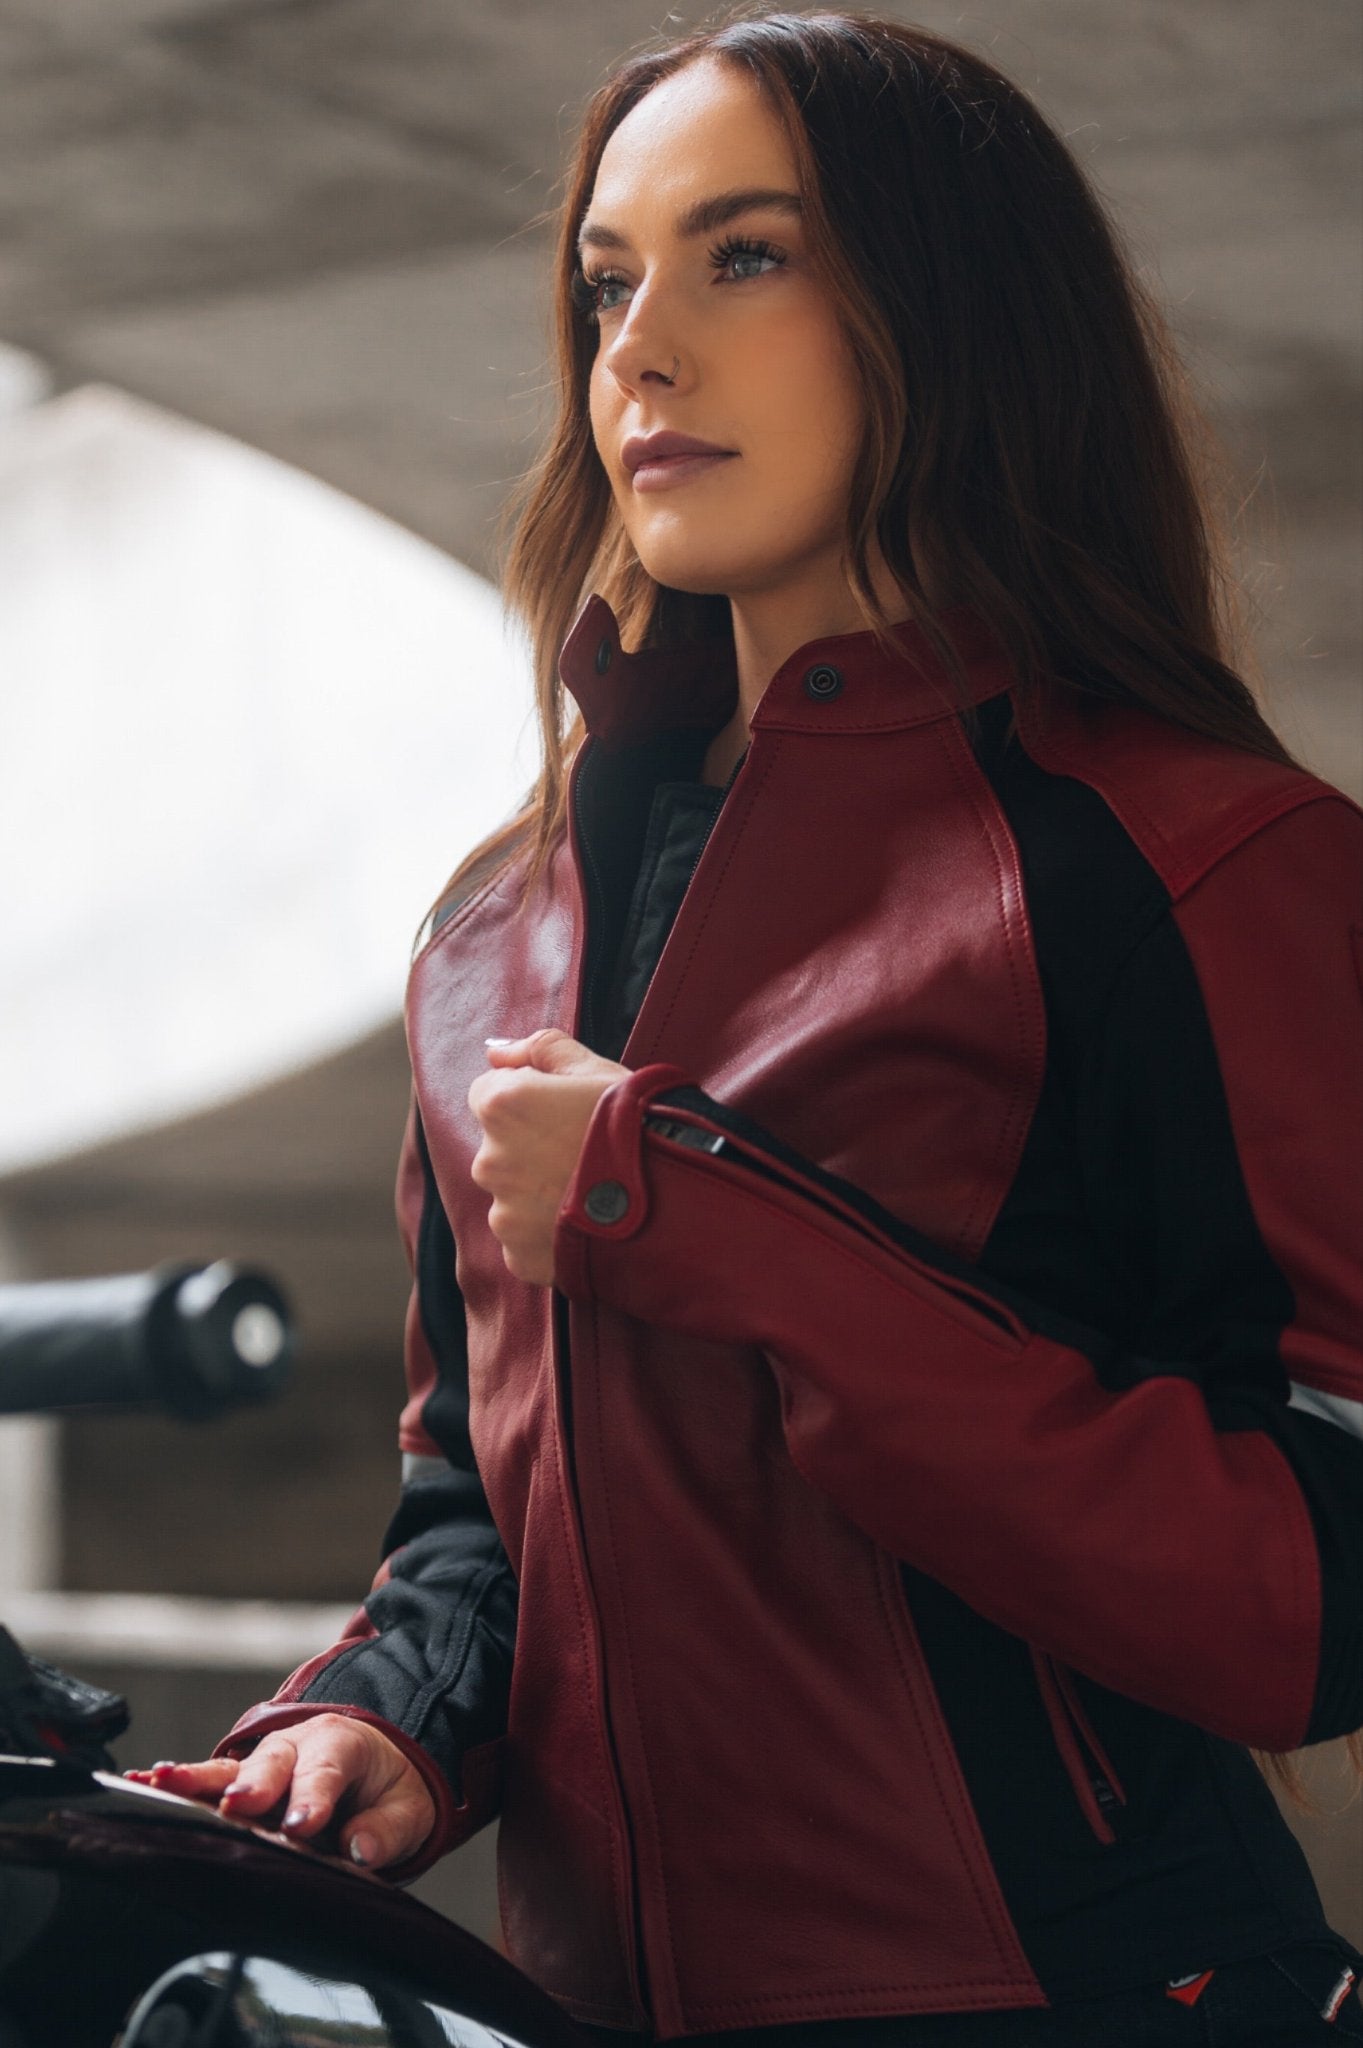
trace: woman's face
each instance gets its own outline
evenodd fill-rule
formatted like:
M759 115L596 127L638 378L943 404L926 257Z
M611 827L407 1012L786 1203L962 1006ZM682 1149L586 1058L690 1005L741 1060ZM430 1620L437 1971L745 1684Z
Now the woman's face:
M693 592L765 595L807 580L840 579L846 503L863 412L853 363L827 294L808 270L794 162L784 131L752 82L716 60L704 59L658 84L621 122L604 148L579 252L600 332L589 392L592 432L626 530L647 572L662 585ZM632 441L665 432L701 440L724 453L688 460L676 455L635 468ZM719 204L741 194L766 194L757 203Z

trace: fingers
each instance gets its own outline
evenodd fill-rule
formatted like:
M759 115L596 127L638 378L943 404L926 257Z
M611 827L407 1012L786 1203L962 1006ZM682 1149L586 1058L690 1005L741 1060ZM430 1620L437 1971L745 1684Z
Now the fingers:
M517 1038L487 1038L485 1044L489 1064L498 1067L531 1066L553 1072L553 1062L559 1051L558 1043L575 1050L585 1050L566 1033L554 1027L544 1027L534 1032Z
M475 1077L467 1092L468 1105L487 1135L492 1128L504 1132L522 1125L533 1112L527 1093L543 1089L546 1078L521 1062L522 1071L488 1071Z
M284 1833L301 1840L311 1840L323 1834L336 1817L338 1808L353 1791L364 1791L370 1767L366 1725L341 1717L321 1716L290 1731L295 1738L295 1757L288 1789L287 1806L281 1825Z
M628 1071L617 1062L607 1060L558 1027L543 1027L521 1038L487 1038L485 1044L489 1065L493 1067L531 1067L543 1073L582 1076L610 1073L615 1077Z
M496 1067L512 1067L527 1064L527 1040L523 1038L489 1037L484 1040L489 1065Z
M224 1791L219 1802L221 1811L230 1817L257 1821L283 1807L290 1798L297 1755L293 1730L284 1730L268 1736L240 1762L234 1778Z
M217 1804L224 1815L283 1832L291 1840L338 1852L364 1868L376 1869L405 1860L421 1847L435 1822L435 1805L422 1777L398 1747L373 1726L346 1716L323 1714L270 1734L244 1759L216 1759L190 1764L167 1762L123 1774L136 1782Z
M511 1277L530 1285L551 1286L555 1276L552 1231L547 1225L537 1232L526 1230L516 1211L501 1210L495 1202L489 1215L489 1224L493 1234L501 1245L503 1262Z
M397 1746L369 1724L344 1715L320 1715L266 1738L246 1761L222 1803L224 1813L255 1820L284 1808L280 1829L290 1839L341 1853L370 1869L405 1859L422 1844L434 1823L436 1808L420 1774Z
M281 1828L286 1834L307 1840L322 1834L336 1816L337 1807L353 1787L363 1787L370 1765L370 1731L365 1724L342 1715L322 1714L266 1736L245 1759L222 1800L223 1811L235 1817L256 1820L282 1809Z
M520 1144L528 1129L532 1134L562 1118L565 1102L583 1100L592 1108L603 1090L631 1073L622 1063L605 1059L560 1030L549 1026L521 1040L487 1041L489 1068L474 1078L466 1094L469 1108L483 1129L485 1141L494 1135Z
M375 1869L407 1859L425 1840L435 1820L435 1805L419 1773L396 1746L369 1724L342 1718L321 1717L306 1727L318 1733L306 1751L302 1742L283 1830L298 1841L311 1841L326 1835L333 1820L344 1822L335 1841L340 1853L361 1866Z
M217 1803L237 1775L239 1765L236 1759L214 1759L196 1763L159 1762L144 1770L128 1770L123 1775L133 1781L175 1793L182 1797Z
M423 1845L435 1822L435 1806L423 1781L413 1768L407 1765L402 1780L391 1788L380 1801L358 1813L345 1825L340 1838L341 1853L362 1867L376 1869L406 1860Z
M504 1264L515 1279L540 1286L553 1283L556 1217L580 1158L584 1137L602 1094L626 1070L591 1054L563 1033L537 1032L527 1045L552 1038L600 1071L491 1071L475 1077L468 1091L469 1108L482 1126L482 1140L468 1168L472 1183L491 1198L488 1223L502 1248Z

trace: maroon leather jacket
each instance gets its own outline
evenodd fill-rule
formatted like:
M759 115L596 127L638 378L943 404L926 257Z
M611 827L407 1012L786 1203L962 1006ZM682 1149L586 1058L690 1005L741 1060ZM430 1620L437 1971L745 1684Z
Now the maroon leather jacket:
M861 633L802 647L774 676L754 715L751 738L622 1055L633 1075L602 1095L558 1223L554 1290L511 1279L468 1169L481 1134L465 1100L490 1032L583 1031L593 881L578 788L593 755L617 759L668 727L718 728L735 701L732 667L694 652L623 654L609 607L592 598L565 646L562 669L590 735L571 768L571 832L523 909L520 860L467 893L414 962L406 1011L416 1096L398 1199L415 1268L433 1184L458 1258L471 1453L520 1599L508 1709L450 1765L427 1736L430 1694L465 1667L447 1644L421 1668L421 1713L391 1710L358 1677L365 1646L396 1630L401 1544L343 1640L242 1721L223 1747L239 1753L269 1727L338 1706L384 1724L426 1773L441 1815L418 1869L501 1811L501 1895L510 1953L578 2017L670 2035L802 2019L1042 2005L1059 1995L986 1810L988 1766L1023 1714L1010 1703L968 1757L945 1675L924 1652L931 1596L950 1597L1030 1672L1081 1806L1067 1869L1097 1898L1127 1810L1160 1790L1132 1791L1135 1714L1199 1757L1296 1746L1363 1718L1356 1676L1324 1706L1325 1527L1363 1468L1350 1424L1363 1393L1360 1353L1360 1096L1360 814L1328 784L1124 708L1063 692L1015 707L1025 771L1057 799L1092 802L1159 899L1118 951L1175 945L1200 991L1251 1229L1287 1295L1263 1348L1239 1347L1237 1316L1258 1283L1227 1267L1204 1323L1211 1335L1172 1357L1031 1304L982 1257L1020 1171L1060 1029L1038 962L1035 874L925 636L901 626L894 658ZM420 1477L457 1456L437 1421L437 1336L414 1301L402 1442ZM989 633L958 611L947 615L977 707L1007 696L1013 677ZM1126 1929L1129 1969L1196 1969L1173 1926L1146 1948ZM1298 1908L1256 1908L1244 1941L1281 1933ZM1330 1592L1336 1632L1357 1643L1360 1601ZM1157 1020L1132 1041L1162 1057ZM1318 1474L1347 1455L1348 1481Z

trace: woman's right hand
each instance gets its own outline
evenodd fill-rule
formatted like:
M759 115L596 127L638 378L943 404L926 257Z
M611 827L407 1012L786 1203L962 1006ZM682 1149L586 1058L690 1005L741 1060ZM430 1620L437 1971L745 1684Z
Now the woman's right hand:
M253 1823L375 1869L404 1861L422 1846L436 1820L435 1804L421 1775L403 1752L373 1725L346 1715L320 1714L266 1735L244 1759L215 1759L193 1764L159 1763L149 1770L129 1770L126 1777L179 1795L216 1805L224 1815Z

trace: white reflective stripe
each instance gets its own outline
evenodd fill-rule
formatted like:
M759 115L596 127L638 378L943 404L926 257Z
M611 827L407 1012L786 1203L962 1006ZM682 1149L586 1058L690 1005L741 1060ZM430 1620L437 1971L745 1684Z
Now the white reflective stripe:
M404 1453L402 1459L402 1486L444 1476L451 1470L446 1458Z
M1291 1382L1290 1406L1315 1414L1335 1424L1356 1437L1363 1439L1363 1401L1327 1394L1316 1389Z

